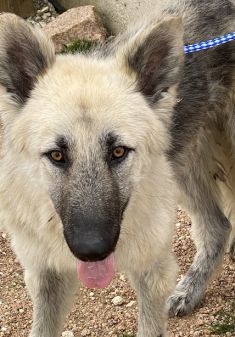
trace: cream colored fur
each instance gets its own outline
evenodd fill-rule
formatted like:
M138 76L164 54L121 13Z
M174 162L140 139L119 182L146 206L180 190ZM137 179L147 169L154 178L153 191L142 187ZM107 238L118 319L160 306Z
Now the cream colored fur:
M76 270L76 259L69 250L63 235L63 226L50 198L49 190L57 187L58 177L51 165L41 154L53 145L55 135L67 132L73 137L77 151L74 155L78 158L88 156L87 145L95 147L98 137L103 131L111 129L122 136L126 143L137 150L128 160L127 174L133 185L133 191L121 225L121 232L115 253L116 270L126 272L136 290L141 302L146 303L145 295L153 299L152 312L140 316L138 337L151 337L166 336L166 300L175 285L176 263L171 254L171 241L175 219L175 191L171 170L164 152L168 145L168 138L163 120L166 124L167 114L176 102L174 86L160 99L157 105L159 117L153 111L140 93L134 90L135 78L126 72L120 59L126 57L124 52L115 57L104 60L95 57L75 56L57 56L53 64L36 82L30 98L22 108L12 101L11 95L1 88L0 97L0 111L3 128L1 134L2 140L0 170L0 221L11 237L12 246L26 272L26 281L33 300L37 301L37 297L44 282L38 275L45 270L53 270L59 275L73 275L71 282L67 280L62 284L74 289L79 280L74 277ZM49 317L47 322L41 325L39 315L35 314L31 337L59 337L62 327L63 320L72 298L71 291L58 311L59 323L50 323L57 319Z

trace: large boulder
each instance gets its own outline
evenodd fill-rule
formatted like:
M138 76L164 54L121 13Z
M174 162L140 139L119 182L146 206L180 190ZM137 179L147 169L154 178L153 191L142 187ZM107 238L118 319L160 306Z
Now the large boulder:
M60 9L64 8L65 9L83 5L94 5L101 16L103 21L110 31L115 34L124 30L129 23L136 20L140 19L146 16L146 12L152 12L157 2L156 0L100 0L51 0L54 5L59 5Z
M103 26L101 20L96 13L93 6L85 6L73 8L67 11L60 15L55 19L51 22L46 25L43 29L46 33L52 40L55 46L56 52L61 52L64 48L72 43L77 40L86 40L99 42L103 42L107 36L106 30Z

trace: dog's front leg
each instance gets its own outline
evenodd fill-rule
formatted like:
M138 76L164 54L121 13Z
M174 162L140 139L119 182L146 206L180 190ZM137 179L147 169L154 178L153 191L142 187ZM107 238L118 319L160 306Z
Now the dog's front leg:
M76 278L76 274L72 273L60 274L50 270L46 270L39 273L34 271L26 271L25 276L25 281L33 301L33 324L30 337L60 337L62 330L65 317L70 309L76 289L77 280Z
M163 261L159 261L150 269L145 272L140 274L136 272L129 274L130 281L136 291L139 309L138 328L137 337L166 337L167 335L166 329L167 323L167 308L166 303L169 295L174 287L177 266L174 258L171 254L169 257L165 256Z

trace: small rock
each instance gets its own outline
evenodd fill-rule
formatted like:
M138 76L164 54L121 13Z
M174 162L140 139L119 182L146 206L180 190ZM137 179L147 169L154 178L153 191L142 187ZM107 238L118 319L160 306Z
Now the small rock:
M112 304L116 305L114 306L122 305L124 302L123 298L120 296L116 296L111 300Z
M121 281L125 282L126 280L125 276L122 274L120 274L120 277L119 277Z
M198 319L196 323L199 327L200 326L204 324L204 321L202 319Z
M87 329L83 329L81 333L81 336L83 337L88 336L92 333L89 332L91 331Z
M100 42L104 42L107 36L107 32L102 24L101 20L97 15L94 10L94 6L81 6L68 10L60 15L54 20L47 24L43 29L47 35L51 38L55 46L56 52L61 52L65 46L78 39L83 40L87 40Z
M65 331L62 333L62 337L74 337L74 335L72 331Z
M49 11L49 7L47 6L43 7L40 11L42 13L48 12Z
M42 16L43 20L47 20L49 16L50 18L51 14L49 13L44 13Z
M129 302L126 306L127 307L131 307L136 304L136 301L133 300Z

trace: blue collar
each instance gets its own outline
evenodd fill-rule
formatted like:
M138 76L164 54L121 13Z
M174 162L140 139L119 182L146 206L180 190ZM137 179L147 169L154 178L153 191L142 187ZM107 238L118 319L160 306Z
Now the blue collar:
M235 40L235 32L233 32L226 35L222 36L206 41L201 42L194 44L186 45L184 46L184 50L185 54L191 53L214 47L231 41Z

